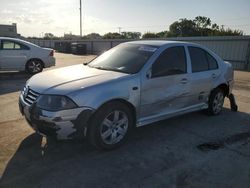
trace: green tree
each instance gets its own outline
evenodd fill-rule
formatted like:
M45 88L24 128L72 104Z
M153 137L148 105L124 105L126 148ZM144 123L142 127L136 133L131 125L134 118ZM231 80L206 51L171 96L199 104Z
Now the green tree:
M233 30L229 28L225 29L223 26L219 27L216 23L212 23L211 19L207 17L203 16L198 16L194 18L196 19L191 20L185 19L181 19L171 24L169 28L169 32L167 32L167 37L177 37L202 36L239 36L244 34L241 30Z
M212 30L219 30L219 24L218 26L215 22L213 25L212 23Z
M120 34L115 32L116 33L112 33L110 32L105 34L104 34L102 38L105 39L125 39L125 37L124 36Z
M101 39L102 37L100 34L96 33L91 33L89 34L84 36L83 38L88 39Z
M233 30L229 28L226 28L225 30L224 26L221 26L217 35L222 36L242 36L243 35L243 31L239 30Z
M207 27L210 26L211 26L211 19L207 17L203 16L198 16L192 21L196 24L197 30L198 31L199 31L201 36L207 36L210 31L211 30Z
M180 19L180 20L175 22L170 25L168 34L166 35L169 37L183 37L192 36L196 36L198 35L196 27L196 25L193 20L184 19Z
M121 35L125 37L123 38L130 39L139 39L141 37L141 33L139 32L122 32Z
M46 39L51 39L58 38L56 37L51 33L45 33L43 38Z
M196 16L194 20L193 20L198 28L203 28L204 29L208 27L209 26L211 26L211 19L207 17L203 16L197 16L197 18Z
M162 31L157 33L156 34L158 38L166 38L168 34L168 31Z
M143 34L142 38L144 39L157 38L158 38L157 34L155 33L149 32L145 32L147 33Z

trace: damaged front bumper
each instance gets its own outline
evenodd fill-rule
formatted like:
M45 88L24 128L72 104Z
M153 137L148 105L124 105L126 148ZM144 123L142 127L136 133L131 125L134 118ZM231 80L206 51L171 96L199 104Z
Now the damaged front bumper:
M44 136L52 136L58 139L66 139L81 138L85 136L87 130L88 122L94 110L88 107L81 107L72 109L57 111L56 112L48 111L38 108L35 103L29 105L23 100L22 95L20 95L19 102L19 107L20 111L25 117L30 126L38 133Z

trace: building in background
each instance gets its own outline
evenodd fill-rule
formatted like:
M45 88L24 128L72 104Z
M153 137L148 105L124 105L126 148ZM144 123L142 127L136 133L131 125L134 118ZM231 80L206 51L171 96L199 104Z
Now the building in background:
M17 33L17 25L16 23L12 23L12 25L1 25L0 23L0 37L21 37L20 34Z

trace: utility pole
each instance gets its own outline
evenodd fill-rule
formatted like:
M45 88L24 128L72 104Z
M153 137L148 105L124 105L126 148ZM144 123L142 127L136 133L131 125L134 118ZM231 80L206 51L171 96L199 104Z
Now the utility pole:
M119 33L120 35L121 33L121 31L122 27L118 27Z
M80 37L82 37L82 1L80 0Z

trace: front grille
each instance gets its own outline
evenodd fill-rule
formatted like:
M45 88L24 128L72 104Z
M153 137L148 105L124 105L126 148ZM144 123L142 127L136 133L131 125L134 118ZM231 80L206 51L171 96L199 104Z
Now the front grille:
M35 102L39 95L40 94L31 89L27 87L25 87L23 91L23 98L26 103L30 105L31 105Z

